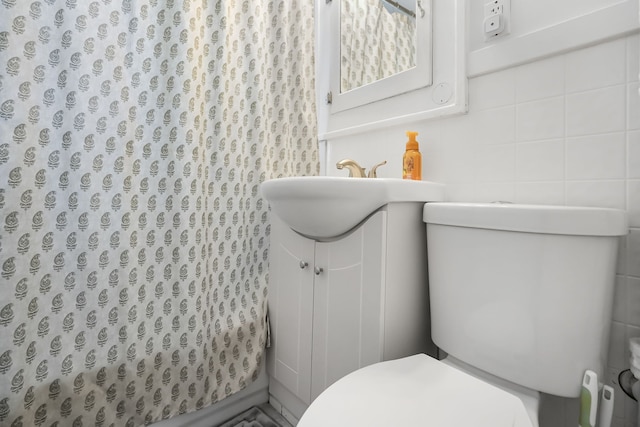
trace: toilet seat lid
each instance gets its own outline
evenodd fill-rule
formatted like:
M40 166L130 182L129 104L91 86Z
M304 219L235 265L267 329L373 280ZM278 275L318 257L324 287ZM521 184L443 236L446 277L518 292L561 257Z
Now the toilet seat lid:
M340 379L321 394L311 405L298 423L298 427L347 427L363 426L372 427L411 426L458 427L463 426L486 427L529 427L533 426L522 401L516 396L423 354L375 364L358 370Z

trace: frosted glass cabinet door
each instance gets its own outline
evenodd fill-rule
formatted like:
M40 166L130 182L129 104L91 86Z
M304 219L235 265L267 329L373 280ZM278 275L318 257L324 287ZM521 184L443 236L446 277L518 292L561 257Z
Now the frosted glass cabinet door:
M384 316L381 311L385 262L386 238L386 212L377 212L352 233L337 241L316 243L313 321L312 387L311 396L312 400L333 383L344 376L360 368L382 360Z
M311 381L313 286L314 241L296 234L274 216L272 221L270 242L270 273L268 289L269 313L271 328L271 346L267 358L268 371L271 377L278 381L307 404L311 404Z

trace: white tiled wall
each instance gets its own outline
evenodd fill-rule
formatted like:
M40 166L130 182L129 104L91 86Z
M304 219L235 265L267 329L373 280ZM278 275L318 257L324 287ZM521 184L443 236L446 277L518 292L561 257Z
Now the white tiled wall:
M379 176L399 178L406 130L418 130L423 156L423 179L446 183L449 201L483 201L506 200L523 203L596 206L628 209L632 231L621 243L609 358L609 376L616 379L619 371L628 368L627 338L640 335L640 101L638 76L640 37L636 34L594 46L472 79L469 83L469 113L462 116L414 124L328 142L328 175L343 175L333 167L337 159L352 157L367 167L386 158L388 165L379 169ZM545 427L566 426L574 427L577 423L577 403L548 398ZM635 427L635 405L618 389L614 418L614 427Z

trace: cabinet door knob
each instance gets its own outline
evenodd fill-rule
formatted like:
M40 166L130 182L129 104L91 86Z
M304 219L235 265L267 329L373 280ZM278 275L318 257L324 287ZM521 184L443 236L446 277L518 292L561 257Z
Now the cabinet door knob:
M323 271L323 268L321 267L315 267L314 271L316 275L320 275Z
M299 262L299 266L301 269L305 269L308 265L308 263L303 261L301 261Z

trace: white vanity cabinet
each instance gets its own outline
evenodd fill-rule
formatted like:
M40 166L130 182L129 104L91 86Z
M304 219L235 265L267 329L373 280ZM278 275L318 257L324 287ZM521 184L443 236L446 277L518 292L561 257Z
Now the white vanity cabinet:
M423 352L435 353L429 334L429 316L426 259L426 238L422 215L423 203L390 203L372 214L352 231L335 240L322 242L306 238L293 231L274 215L272 217L268 295L271 330L271 345L267 353L267 364L270 382L270 395L284 408L283 413L298 419L311 402L332 383L350 372L373 363Z

